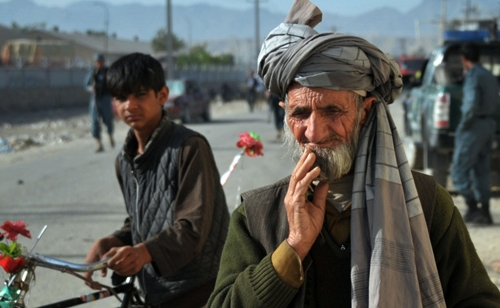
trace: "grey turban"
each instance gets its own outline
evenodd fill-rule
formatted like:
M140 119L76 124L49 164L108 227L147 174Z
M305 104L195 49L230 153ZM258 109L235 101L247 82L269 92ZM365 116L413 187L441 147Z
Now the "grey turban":
M296 0L284 22L270 32L263 44L258 59L258 72L268 90L278 95L283 99L289 86L295 81L306 87L320 87L337 90L350 90L359 93L368 93L389 104L401 93L403 84L398 64L388 55L369 42L359 37L332 33L318 33L313 28L321 21L322 13L316 6L307 0Z

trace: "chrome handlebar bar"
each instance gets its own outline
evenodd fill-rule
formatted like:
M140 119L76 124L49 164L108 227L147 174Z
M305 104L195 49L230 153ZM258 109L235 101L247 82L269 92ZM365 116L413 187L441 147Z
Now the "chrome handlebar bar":
M26 259L26 263L21 271L10 275L3 288L0 289L0 306L4 308L4 304L10 304L6 307L14 307L25 308L24 298L28 291L35 274L34 271L37 266L56 270L73 275L88 282L91 280L75 272L90 272L102 269L107 267L107 262L109 258L92 263L87 264L73 263L35 253L31 253L47 227L48 226L44 226L32 248L25 254L22 256ZM105 285L95 282L98 285L108 290L112 294L116 296L118 300L121 300L113 289ZM15 291L17 295L16 298L4 295L11 292L11 289ZM12 302L16 305L11 306Z
M87 264L73 263L42 255L37 253L33 253L28 255L27 257L38 266L52 269L59 270L64 272L69 270L76 272L89 272L99 270L107 267L107 262L109 258L92 263Z

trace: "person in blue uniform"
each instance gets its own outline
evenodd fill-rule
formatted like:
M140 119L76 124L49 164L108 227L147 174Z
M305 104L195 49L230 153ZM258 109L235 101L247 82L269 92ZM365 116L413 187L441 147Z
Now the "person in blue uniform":
M489 225L493 223L489 208L490 194L490 172L492 152L492 145L495 133L496 123L491 116L500 103L498 83L494 75L479 63L480 54L478 46L474 43L468 42L461 46L461 59L465 74L465 78L463 86L463 100L461 108L462 116L456 130L455 145L451 176L456 191L463 196L467 206L467 211L464 216L465 222Z

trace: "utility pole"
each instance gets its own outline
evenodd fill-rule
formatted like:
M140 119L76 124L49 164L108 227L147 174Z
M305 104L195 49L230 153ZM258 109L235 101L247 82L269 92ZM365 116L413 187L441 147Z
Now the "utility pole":
M469 16L471 9L471 7L470 0L466 0L465 15L465 24L467 24L469 20Z
M255 51L256 49L255 60L257 61L258 56L260 51L260 12L259 4L260 0L254 0L255 4Z
M169 79L173 79L174 75L174 71L173 50L172 25L172 17L171 0L167 0L166 5L166 19L167 25L166 23L167 31L167 44L166 48L167 56L167 71L166 78Z
M440 21L440 43L443 43L444 33L446 31L447 17L447 12L446 1L448 0L442 0L441 16Z
M184 19L186 22L188 30L188 50L191 51L192 43L192 26L191 21L188 17L184 15Z
M108 40L109 34L108 36L109 28L109 11L107 5L100 1L95 1L94 3L95 5L103 7L105 11L105 20L104 18L105 31L104 46L105 58L107 61L108 49Z
M415 26L415 33L418 45L421 46L422 43L421 38L421 32L420 27L422 23L426 23L439 24L440 32L439 40L439 44L443 44L444 42L444 32L446 31L447 21L447 10L446 1L448 0L441 0L441 14L439 20L438 19L422 21L418 19L417 18L414 22Z
M263 2L263 0L249 0L254 2L255 8L255 59L254 57L255 61L256 64L257 60L260 50L261 46L260 41L260 2Z

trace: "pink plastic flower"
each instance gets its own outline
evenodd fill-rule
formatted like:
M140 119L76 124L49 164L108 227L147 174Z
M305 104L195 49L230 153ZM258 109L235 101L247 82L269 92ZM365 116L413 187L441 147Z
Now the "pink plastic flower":
M250 157L254 157L259 155L263 157L262 149L263 151L263 146L260 140L260 136L253 132L247 133L249 132L246 132L242 134L239 134L240 140L236 143L237 147L242 148L244 149L246 154Z

